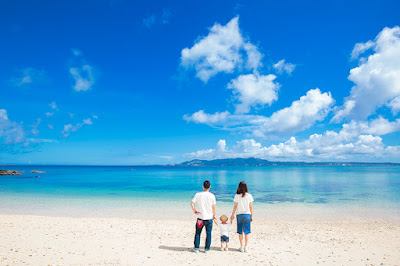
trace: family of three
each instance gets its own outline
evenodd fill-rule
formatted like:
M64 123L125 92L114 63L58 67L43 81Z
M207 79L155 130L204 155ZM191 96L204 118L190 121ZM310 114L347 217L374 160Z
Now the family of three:
M199 252L200 240L200 236L203 228L205 227L206 234L205 253L209 252L211 244L213 221L219 226L221 235L221 250L228 251L229 235L229 229L231 224L235 217L235 212L236 214L237 232L239 236L240 246L239 251L248 253L248 245L249 235L251 232L251 223L253 215L253 197L248 191L247 184L243 181L239 183L234 199L234 205L231 217L230 218L230 223L228 223L228 218L225 214L220 217L220 223L217 222L216 215L216 197L209 191L211 186L209 181L205 181L203 184L203 191L195 194L191 202L191 206L193 211L198 217L196 224L196 229L193 252L197 253ZM245 239L243 246L243 234Z

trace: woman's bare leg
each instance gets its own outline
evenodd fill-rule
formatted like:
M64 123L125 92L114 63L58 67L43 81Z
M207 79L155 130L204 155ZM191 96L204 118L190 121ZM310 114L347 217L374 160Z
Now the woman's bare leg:
M239 239L241 248L243 245L243 235L241 234L239 234Z
M245 246L249 245L248 244L249 236L251 234L246 234L245 237Z

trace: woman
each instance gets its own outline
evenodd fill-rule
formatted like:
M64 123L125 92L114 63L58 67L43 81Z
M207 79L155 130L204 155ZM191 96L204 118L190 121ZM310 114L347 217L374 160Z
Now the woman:
M252 202L254 201L252 195L248 191L247 184L243 181L239 183L239 185L236 194L234 198L234 206L233 211L231 217L231 223L234 219L235 211L237 216L237 232L239 235L240 244L241 246L239 250L242 252L248 252L248 246L247 248L249 237L250 232L251 234L251 223L253 215L253 206ZM243 246L243 233L245 236L245 246Z

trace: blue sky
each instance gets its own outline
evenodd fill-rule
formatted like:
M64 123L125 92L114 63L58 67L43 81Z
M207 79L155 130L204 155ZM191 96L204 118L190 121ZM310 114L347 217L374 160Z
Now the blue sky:
M31 164L165 164L198 158L206 159L254 156L274 161L383 161L400 162L400 34L398 14L399 1L267 1L147 1L107 0L101 1L6 1L0 3L0 148L0 163Z

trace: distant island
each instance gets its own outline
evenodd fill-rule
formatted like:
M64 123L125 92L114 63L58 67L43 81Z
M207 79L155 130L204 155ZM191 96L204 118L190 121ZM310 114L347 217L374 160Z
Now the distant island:
M251 157L252 158L243 158L223 159L207 160L203 160L195 159L190 161L186 161L179 164L170 164L166 166L171 167L220 167L243 166L249 166L253 167L266 166L357 166L380 165L400 165L400 163L392 163L388 162L382 163L355 162L272 162L267 160L255 158Z

